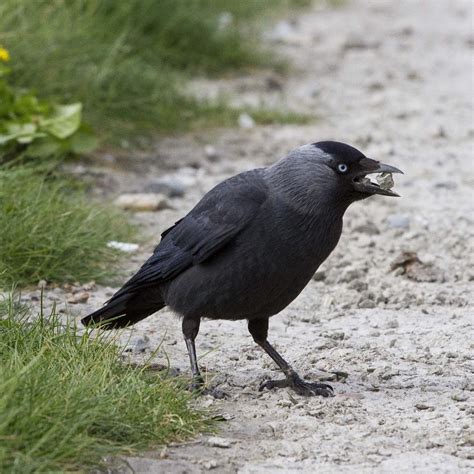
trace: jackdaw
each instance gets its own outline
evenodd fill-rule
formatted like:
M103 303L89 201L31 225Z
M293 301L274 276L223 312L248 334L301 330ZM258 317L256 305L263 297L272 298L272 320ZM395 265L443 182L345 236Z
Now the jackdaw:
M162 233L160 243L138 272L118 290L104 306L81 320L84 325L96 325L108 329L125 327L136 323L166 306L182 317L182 329L188 352L193 376L193 388L200 388L204 383L197 364L195 342L202 318L248 321L248 329L255 342L263 348L285 374L284 380L267 380L259 388L291 387L300 395L333 396L330 384L304 382L267 340L269 318L280 312L296 298L338 243L342 231L343 215L350 204L373 195L398 196L387 187L372 182L365 176L372 173L402 173L399 169L368 158L351 146L338 142L324 141L299 147L273 165L244 172L223 181L206 194L188 214Z

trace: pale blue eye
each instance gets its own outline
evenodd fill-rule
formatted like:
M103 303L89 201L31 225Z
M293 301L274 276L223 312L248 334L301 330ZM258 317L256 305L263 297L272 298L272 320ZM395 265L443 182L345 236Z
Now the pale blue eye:
M339 172L343 173L347 172L348 168L348 166L346 164L342 163L338 165L338 168L337 166Z

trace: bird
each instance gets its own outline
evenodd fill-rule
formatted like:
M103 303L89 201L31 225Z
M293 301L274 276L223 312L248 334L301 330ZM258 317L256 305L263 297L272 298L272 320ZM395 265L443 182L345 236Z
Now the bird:
M288 387L300 395L329 397L335 394L330 384L305 381L268 341L269 318L279 313L297 297L337 245L342 232L344 214L350 204L375 195L398 196L389 186L379 185L366 176L375 173L389 175L403 172L397 168L367 157L349 144L333 141L321 141L300 146L272 165L243 172L225 180L209 191L190 212L161 234L161 239L153 253L138 270L102 307L81 320L84 325L106 329L123 328L134 324L167 306L182 319L182 330L189 357L192 374L191 389L204 390L204 381L198 367L195 344L202 319L246 320L253 340L271 357L285 376L280 380L264 380L258 390Z

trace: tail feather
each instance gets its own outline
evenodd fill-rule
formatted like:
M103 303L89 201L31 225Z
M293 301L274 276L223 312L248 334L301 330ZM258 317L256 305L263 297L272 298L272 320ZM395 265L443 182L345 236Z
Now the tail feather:
M114 329L123 328L134 324L163 308L165 305L160 296L158 299L156 291L142 291L135 293L130 293L122 294L116 298L112 297L103 307L83 318L81 322L84 326L97 325L104 329Z

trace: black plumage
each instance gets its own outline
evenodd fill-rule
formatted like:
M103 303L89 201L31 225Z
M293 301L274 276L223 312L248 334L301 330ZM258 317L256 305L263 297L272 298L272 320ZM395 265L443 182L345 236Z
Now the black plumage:
M391 190L381 188L364 177L369 173L401 171L367 158L355 148L336 142L320 142L298 148L274 165L241 173L217 185L183 218L162 234L162 239L152 255L139 270L103 307L82 320L85 325L96 324L108 329L128 326L167 306L183 318L183 329L196 386L203 382L196 362L194 341L198 333L201 318L240 320L247 319L249 330L255 341L266 350L287 376L283 381L267 381L262 387L292 386L300 394L330 396L333 390L326 384L303 382L267 341L268 320L287 306L301 292L317 269L336 246L342 231L342 219L345 211L351 203L374 194L397 196Z

